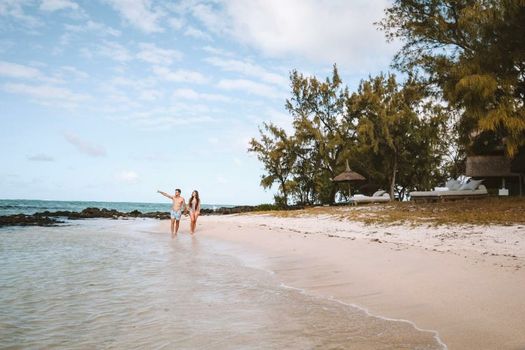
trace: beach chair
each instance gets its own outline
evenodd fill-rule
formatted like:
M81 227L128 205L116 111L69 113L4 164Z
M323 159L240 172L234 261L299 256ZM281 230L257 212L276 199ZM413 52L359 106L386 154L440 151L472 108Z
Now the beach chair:
M384 191L385 190L380 190L375 192L372 196L360 195L355 195L350 198L349 201L350 204L354 205L370 203L383 203L390 202L391 199L389 194Z
M480 184L483 180L471 180L469 182L462 184L455 180L451 180L447 182L446 187L442 188L437 188L433 191L416 191L410 192L410 199L416 202L441 201L483 198L488 196L488 192L485 186Z

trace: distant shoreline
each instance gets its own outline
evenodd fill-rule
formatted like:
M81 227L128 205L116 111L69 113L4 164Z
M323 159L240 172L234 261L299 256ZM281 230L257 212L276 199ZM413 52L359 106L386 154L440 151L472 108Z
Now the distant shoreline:
M118 201L104 201L100 200L96 201L70 200L27 199L0 199L0 215L23 214L33 214L37 212L47 211L81 211L87 208L99 208L114 209L123 212L128 212L136 209L142 212L167 211L171 205L171 201L154 202ZM206 203L202 203L201 207L207 209L226 208L238 206L242 204Z
M41 212L37 212L33 214L22 214L0 215L0 227L7 226L55 226L65 223L64 219L69 220L100 218L118 219L125 218L142 218L165 219L169 219L170 215L168 211L164 211L142 212L138 210L133 210L128 212L124 212L113 209L90 207L79 211L72 211L66 210L50 211L46 210ZM235 206L233 207L220 207L216 209L211 209L205 208L201 209L201 215L218 215L235 214L260 210L261 206Z

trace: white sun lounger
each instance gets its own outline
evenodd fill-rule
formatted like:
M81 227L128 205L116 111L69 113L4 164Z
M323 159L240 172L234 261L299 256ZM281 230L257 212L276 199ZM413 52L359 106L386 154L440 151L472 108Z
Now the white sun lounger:
M484 185L479 185L478 189L472 190L458 190L452 191L448 190L444 191L443 190L437 191L415 191L410 193L411 200L418 201L440 201L460 199L479 198L484 197L488 195L488 191Z
M389 194L384 191L381 190L376 192L371 196L359 195L355 195L350 198L349 202L354 205L360 204L373 203L382 203L389 202L391 199Z

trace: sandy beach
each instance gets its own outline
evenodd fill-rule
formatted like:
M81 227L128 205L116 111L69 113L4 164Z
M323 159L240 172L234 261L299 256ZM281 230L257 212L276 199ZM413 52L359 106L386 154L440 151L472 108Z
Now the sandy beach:
M417 328L437 332L437 337L450 349L525 349L525 226L420 226L412 227L400 225L370 226L325 215L310 216L295 218L281 218L265 214L206 216L200 218L197 237L231 243L230 253L250 265L272 271L287 286L303 289L306 293L325 298L330 298L365 309L371 314L391 319L403 319L414 323ZM163 221L158 229L168 231L169 221ZM181 234L185 236L187 222L183 222Z

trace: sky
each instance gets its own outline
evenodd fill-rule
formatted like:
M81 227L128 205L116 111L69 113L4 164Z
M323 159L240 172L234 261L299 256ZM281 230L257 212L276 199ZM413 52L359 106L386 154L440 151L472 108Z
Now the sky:
M106 201L163 202L156 189L172 193L178 187L186 197L196 188L205 204L255 204L272 202L274 191L262 189L259 184L264 169L254 154L247 153L249 139L258 136L258 127L264 122L273 122L289 131L292 121L284 106L290 94L289 73L293 70L325 79L336 62L345 84L354 91L360 80L388 70L397 45L388 42L373 23L380 20L389 1L384 0L207 0L158 1L148 0L0 0L0 199L92 200Z

